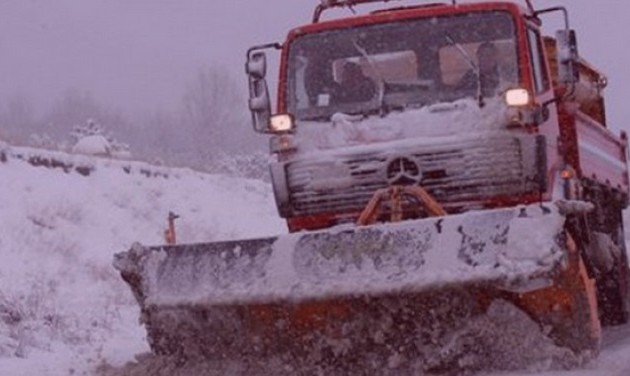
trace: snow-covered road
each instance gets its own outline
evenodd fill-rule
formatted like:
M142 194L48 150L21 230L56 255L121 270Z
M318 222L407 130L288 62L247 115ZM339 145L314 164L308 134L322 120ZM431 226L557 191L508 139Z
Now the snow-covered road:
M604 333L601 352L599 356L580 369L563 371L509 372L511 373L499 372L485 374L482 376L522 376L527 375L550 376L625 376L630 375L630 325L624 325L624 326L605 328Z

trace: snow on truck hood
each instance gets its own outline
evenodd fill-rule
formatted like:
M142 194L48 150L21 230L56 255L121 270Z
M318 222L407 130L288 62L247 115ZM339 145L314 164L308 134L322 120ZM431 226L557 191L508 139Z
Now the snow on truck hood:
M296 142L300 151L304 152L333 149L349 146L353 146L409 139L423 139L448 138L453 140L490 133L504 130L507 119L507 106L501 98L492 98L481 108L474 99L465 99L449 103L441 103L401 112L392 112L382 117L377 115L368 117L338 113L334 114L329 122L321 122L307 121L299 123L296 135Z

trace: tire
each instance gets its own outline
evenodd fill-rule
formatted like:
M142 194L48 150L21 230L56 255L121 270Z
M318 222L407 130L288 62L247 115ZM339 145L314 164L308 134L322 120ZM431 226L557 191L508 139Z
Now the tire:
M628 256L626 252L625 241L623 234L623 226L620 225L614 240L620 251L615 256L615 262L613 268L607 273L603 273L597 281L600 298L599 304L601 308L600 313L602 324L606 326L612 326L626 324L630 319L630 290Z
M611 272L604 276L602 276L598 282L600 294L601 318L603 325L608 326L622 325L628 322L630 318L630 299L628 281L628 266L627 257L624 256L617 261Z

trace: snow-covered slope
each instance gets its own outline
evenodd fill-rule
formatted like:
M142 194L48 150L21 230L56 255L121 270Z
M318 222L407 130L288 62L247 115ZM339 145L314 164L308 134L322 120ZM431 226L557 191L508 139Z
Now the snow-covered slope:
M202 174L186 169L168 169L135 162L110 160L21 148L12 148L0 145L0 279L0 375L51 375L82 374L102 362L117 364L133 359L135 353L147 350L143 330L138 324L136 305L129 290L111 265L114 253L127 250L135 240L145 244L162 244L169 210L181 216L176 222L178 241L185 242L220 240L246 236L258 236L286 232L285 225L277 216L270 189L264 182Z
M138 323L138 310L129 290L111 265L114 253L125 250L135 241L147 244L162 244L169 211L182 216L177 221L178 242L192 242L262 236L286 232L285 224L277 216L270 187L264 182L203 174L187 169L175 169L128 161L118 161L0 145L0 376L42 375L127 375L132 368L135 374L148 375L142 367L119 367L148 350L144 330ZM606 330L602 355L582 369L565 372L538 372L537 375L571 376L596 375L630 375L630 326ZM510 373L505 375L515 376L527 373Z

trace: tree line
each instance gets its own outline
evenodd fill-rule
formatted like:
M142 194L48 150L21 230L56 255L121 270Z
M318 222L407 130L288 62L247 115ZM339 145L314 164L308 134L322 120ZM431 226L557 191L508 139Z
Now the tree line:
M232 173L238 173L239 165L245 163L242 169L249 176L257 174L264 178L266 174L266 138L252 132L245 94L245 89L236 84L226 69L220 66L213 66L200 69L186 87L180 104L172 109L157 109L149 113L131 115L100 103L89 91L69 90L54 102L50 109L42 115L38 115L28 96L17 94L0 106L0 138L15 144L70 151L80 134L96 130L121 147L127 147L133 159L174 166L185 166L206 171L228 170Z

